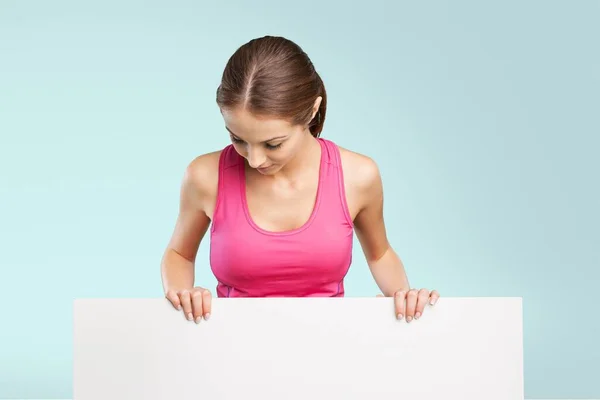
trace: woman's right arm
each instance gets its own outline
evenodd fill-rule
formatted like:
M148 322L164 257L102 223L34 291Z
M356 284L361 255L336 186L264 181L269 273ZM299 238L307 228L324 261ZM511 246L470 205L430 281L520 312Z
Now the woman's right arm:
M210 224L210 219L207 212L214 204L218 179L218 153L211 153L197 158L188 165L184 175L180 190L179 211L172 236L161 260L161 272L164 294L176 309L182 310L187 319L199 322L203 318L208 319L211 309L211 292L204 288L194 286L195 266L195 261L199 246Z

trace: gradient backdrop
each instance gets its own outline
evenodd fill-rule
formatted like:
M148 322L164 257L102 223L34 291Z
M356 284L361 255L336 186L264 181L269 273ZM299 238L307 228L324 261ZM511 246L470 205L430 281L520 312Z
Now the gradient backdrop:
M524 300L525 381L527 398L600 398L597 290L600 279L599 189L600 77L600 1L426 1L367 2L311 1L200 2L196 1L0 1L0 226L1 266L0 398L70 398L72 393L72 299L79 297L162 297L159 262L176 220L180 182L186 165L194 156L228 145L228 137L213 97L227 58L244 42L265 34L286 36L300 44L311 56L329 91L329 108L323 136L375 158L381 168L386 196L385 213L390 239L405 263L413 286L435 288L446 296L522 296ZM378 292L358 246L347 282L348 296L375 296ZM201 244L196 282L214 289L215 281L208 268L208 243Z

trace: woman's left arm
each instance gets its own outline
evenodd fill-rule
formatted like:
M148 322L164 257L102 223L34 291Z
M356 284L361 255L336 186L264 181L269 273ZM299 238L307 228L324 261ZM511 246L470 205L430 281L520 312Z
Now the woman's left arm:
M440 295L436 290L430 292L426 289L411 289L403 263L388 241L383 214L383 186L378 166L370 159L363 159L363 164L360 175L361 182L360 187L361 208L354 220L355 230L375 282L386 297L395 297L396 311L398 318L406 317L407 322L420 317L426 304L435 304Z

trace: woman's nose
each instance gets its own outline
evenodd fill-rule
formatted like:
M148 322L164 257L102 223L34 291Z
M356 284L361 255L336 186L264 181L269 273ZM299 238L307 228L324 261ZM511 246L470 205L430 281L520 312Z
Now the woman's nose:
M247 158L249 165L253 168L257 168L261 166L265 162L266 158L262 152L258 150L249 149Z

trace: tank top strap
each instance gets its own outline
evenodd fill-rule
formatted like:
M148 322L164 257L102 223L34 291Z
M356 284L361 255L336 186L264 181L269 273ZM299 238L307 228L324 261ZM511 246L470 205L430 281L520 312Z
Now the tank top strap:
M241 182L241 177L239 172L243 158L238 154L233 145L227 145L221 152L219 159L218 175L218 185L216 197L215 207L212 220L212 230L214 231L216 225L225 223L230 224L239 223L244 216L242 213L242 201L240 188Z
M346 196L343 167L341 160L340 148L333 142L326 139L320 138L318 139L322 144L323 157L322 166L325 170L320 173L321 181L319 184L323 192L322 205L324 211L330 218L341 213L346 223L352 226L353 222L349 212Z

